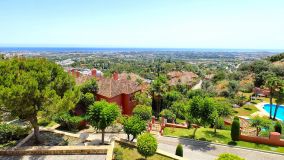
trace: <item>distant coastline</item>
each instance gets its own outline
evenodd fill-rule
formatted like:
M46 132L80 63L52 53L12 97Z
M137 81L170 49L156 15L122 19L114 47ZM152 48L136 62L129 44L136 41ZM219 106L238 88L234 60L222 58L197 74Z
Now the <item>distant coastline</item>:
M241 52L251 53L255 53L259 52L264 53L264 52L271 53L277 53L284 52L284 49L233 49L227 48L229 49L207 48L119 48L113 47L115 48L101 47L50 47L0 47L0 52L63 52L61 53L76 52L80 53L82 52L86 53L103 52L175 52L173 51L180 52L210 52L212 53L217 52L215 53L222 52L238 52L243 53Z

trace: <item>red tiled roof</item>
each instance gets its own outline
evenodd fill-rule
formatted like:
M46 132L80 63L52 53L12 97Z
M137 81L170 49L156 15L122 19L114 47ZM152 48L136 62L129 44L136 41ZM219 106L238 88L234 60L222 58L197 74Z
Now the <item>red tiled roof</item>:
M97 81L98 85L98 92L97 94L104 96L109 98L114 97L121 94L129 94L134 93L142 89L141 88L137 83L136 83L132 81L126 80L115 80L108 78L104 78Z

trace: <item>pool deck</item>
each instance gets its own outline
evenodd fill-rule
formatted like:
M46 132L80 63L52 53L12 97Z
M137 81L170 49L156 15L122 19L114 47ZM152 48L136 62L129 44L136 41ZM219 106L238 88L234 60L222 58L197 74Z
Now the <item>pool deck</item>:
M253 117L257 116L264 117L269 117L269 113L263 109L263 107L265 104L269 104L269 102L262 102L260 103L259 103L255 105L257 109L258 109L260 110L250 115ZM277 120L281 120L282 119L276 118Z
M266 112L263 108L264 105L269 103L266 102L263 102L259 103L255 105L256 107L259 111L256 112L250 115L253 117L258 116L263 117L268 116L269 118L269 113Z

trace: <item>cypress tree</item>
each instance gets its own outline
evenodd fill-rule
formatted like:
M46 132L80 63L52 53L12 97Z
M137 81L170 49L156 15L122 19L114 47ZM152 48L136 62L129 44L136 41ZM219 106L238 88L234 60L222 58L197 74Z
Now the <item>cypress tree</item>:
M237 117L235 117L232 124L231 129L231 139L234 141L238 141L239 140L240 132L240 125L239 118Z
M275 132L277 132L281 134L282 132L282 126L280 122L278 120L275 124L274 128Z

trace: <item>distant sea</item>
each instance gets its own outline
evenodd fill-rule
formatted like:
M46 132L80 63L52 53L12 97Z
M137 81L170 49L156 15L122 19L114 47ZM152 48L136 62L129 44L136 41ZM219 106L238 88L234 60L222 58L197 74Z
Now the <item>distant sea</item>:
M69 52L76 53L85 53L106 52L160 52L158 51L164 52L169 51L199 52L240 52L253 53L260 52L277 53L284 52L284 49L232 49L219 49L209 48L205 49L201 48L87 48L57 47L0 47L0 52L32 52L39 53L37 52L46 53L44 52L51 53L71 53Z

